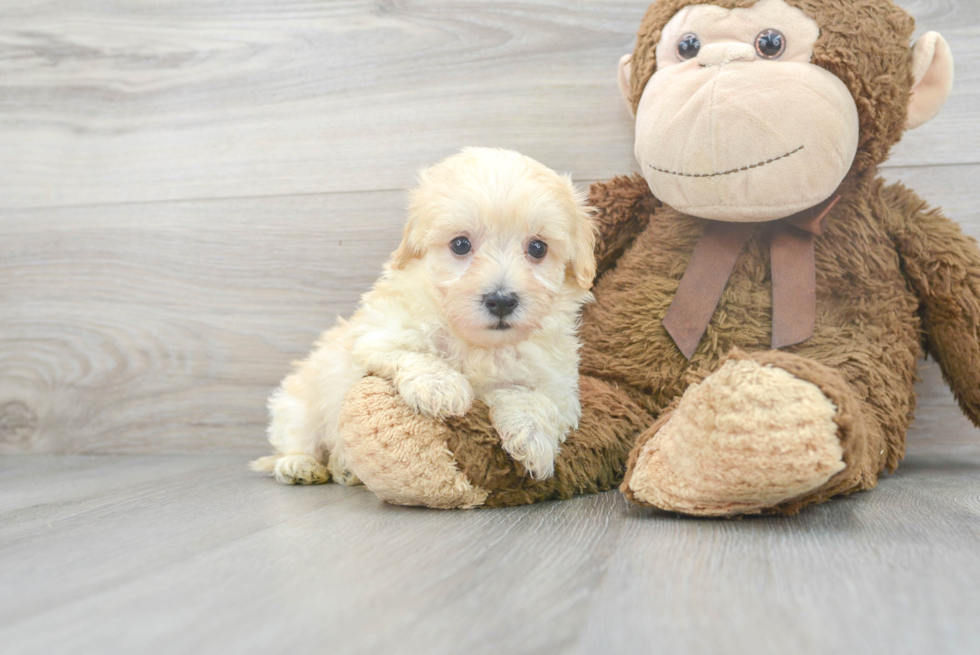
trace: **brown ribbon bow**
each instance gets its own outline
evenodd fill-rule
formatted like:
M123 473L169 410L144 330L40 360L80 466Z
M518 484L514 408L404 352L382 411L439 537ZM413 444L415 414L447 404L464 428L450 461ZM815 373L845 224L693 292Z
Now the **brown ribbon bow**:
M822 222L840 199L839 194L816 206L773 223L770 246L773 307L772 330L772 348L777 349L805 341L814 335L816 311L816 289L814 236L822 234ZM686 358L690 359L706 330L732 273L738 256L757 223L736 223L708 221L663 321L665 328Z

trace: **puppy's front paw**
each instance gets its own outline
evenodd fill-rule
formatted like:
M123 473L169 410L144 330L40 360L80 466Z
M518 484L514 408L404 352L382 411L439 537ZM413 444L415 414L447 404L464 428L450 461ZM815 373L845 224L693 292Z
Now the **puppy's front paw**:
M464 415L472 405L474 398L474 392L468 380L460 373L445 366L442 370L432 371L402 371L397 374L394 381L399 393L407 404L422 415L436 419Z
M533 479L545 479L554 475L554 461L560 445L565 439L570 428L569 420L577 421L577 416L564 416L556 405L547 395L521 388L496 390L487 395L486 400L490 407L491 420L501 439L503 449L513 458L523 464Z
M520 426L509 425L507 429L497 429L501 437L503 449L515 460L523 464L532 478L537 479L548 479L554 474L554 461L559 448L559 439L545 431L536 428L530 422Z

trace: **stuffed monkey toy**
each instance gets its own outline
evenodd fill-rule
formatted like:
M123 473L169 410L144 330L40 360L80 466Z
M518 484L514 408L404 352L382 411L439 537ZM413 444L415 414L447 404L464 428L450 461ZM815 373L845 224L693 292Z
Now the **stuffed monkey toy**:
M883 183L876 171L903 133L935 117L949 95L953 74L952 56L942 36L929 32L910 47L915 21L889 0L656 0L643 18L634 53L620 61L620 88L636 120L635 153L642 173L594 185L590 194L600 224L595 302L583 313L581 381L582 420L560 450L553 478L535 481L503 451L483 405L474 405L464 417L436 421L412 413L387 380L368 376L350 391L343 414L348 460L353 473L385 501L442 508L515 505L605 490L617 484L633 503L691 515L712 516L797 512L804 506L875 486L880 474L898 467L913 416L918 359L926 352L937 360L963 411L976 425L980 419L980 253L973 239L903 186Z

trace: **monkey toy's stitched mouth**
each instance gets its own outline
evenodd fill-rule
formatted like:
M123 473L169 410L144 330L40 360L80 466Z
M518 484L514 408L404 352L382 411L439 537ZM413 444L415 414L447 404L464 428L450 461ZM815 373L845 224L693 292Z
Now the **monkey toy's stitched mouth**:
M656 167L651 164L647 164L649 168L657 172L681 177L698 178L711 178L729 175L762 167L780 160L785 159L803 150L805 146L801 146L785 154L754 164L721 172L700 174L695 174L672 171Z

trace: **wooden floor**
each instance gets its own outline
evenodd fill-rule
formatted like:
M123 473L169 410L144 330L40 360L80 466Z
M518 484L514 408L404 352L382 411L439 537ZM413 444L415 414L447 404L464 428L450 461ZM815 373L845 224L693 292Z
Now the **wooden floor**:
M225 456L31 456L0 459L0 640L4 653L488 653L732 653L813 655L840 652L904 654L980 653L980 446L947 446L915 448L900 471L873 491L814 508L796 517L718 521L686 520L631 506L616 492L523 508L451 512L386 506L364 489L329 485L312 488L285 487L244 473L241 458Z
M617 493L501 511L437 512L384 506L362 488L283 488L246 471L243 462L264 451L264 400L288 367L340 313L349 313L399 239L405 196L417 169L470 144L519 149L585 184L634 170L631 119L616 89L616 61L631 48L647 0L130 0L0 1L0 652L7 653L331 652L510 653L979 653L980 638L980 433L963 418L933 363L924 362L908 462L875 491L809 510L796 518L722 522L686 520L632 508ZM901 0L924 30L941 30L957 57L957 85L943 114L899 143L882 175L908 185L980 238L980 4L974 0Z

